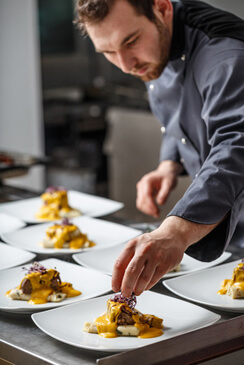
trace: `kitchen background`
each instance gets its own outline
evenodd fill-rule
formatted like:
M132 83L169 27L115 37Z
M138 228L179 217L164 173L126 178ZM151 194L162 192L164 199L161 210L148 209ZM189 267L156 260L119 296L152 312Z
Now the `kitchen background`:
M73 24L75 4L74 0L0 0L0 147L0 151L18 152L40 157L47 156L50 162L45 166L38 165L31 168L26 175L16 178L4 179L1 183L41 192L49 185L60 185L67 188L110 198L125 202L125 208L116 214L138 220L149 218L138 212L135 206L136 189L135 185L141 176L157 166L161 136L159 122L150 114L145 87L139 80L124 74L106 61L102 55L96 54L88 37L84 39ZM240 0L207 0L213 5L230 11L244 18L244 2ZM162 218L184 192L191 180L183 176L173 195L162 210Z

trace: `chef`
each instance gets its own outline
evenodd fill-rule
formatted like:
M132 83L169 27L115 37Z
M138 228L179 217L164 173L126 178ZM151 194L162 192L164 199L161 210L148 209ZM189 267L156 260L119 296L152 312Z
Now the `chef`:
M148 90L150 104L152 111L162 124L163 140L158 168L143 177L137 184L137 207L144 213L158 217L160 208L176 185L180 174L189 174L192 179L191 185L158 228L152 232L144 234L128 242L114 264L112 287L114 291L122 291L123 295L128 296L133 292L138 295L155 285L162 276L181 262L184 252L199 260L212 261L221 255L231 241L238 244L244 239L244 208L243 204L244 196L244 21L235 16L199 1L184 0L175 2L167 0L78 0L77 5L78 16L77 24L91 39L97 52L101 53L112 63L126 73L134 75L144 81Z

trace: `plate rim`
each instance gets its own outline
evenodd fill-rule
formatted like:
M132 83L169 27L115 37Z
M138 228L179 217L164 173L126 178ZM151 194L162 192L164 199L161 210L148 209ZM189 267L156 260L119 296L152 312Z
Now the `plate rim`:
M10 248L17 251L21 251L25 253L28 257L23 261L19 262L16 264L9 266L1 268L0 266L0 273L2 270L6 270L17 267L17 266L22 265L29 262L30 261L35 259L37 255L34 253L27 250L21 249L8 244L9 243L7 243L0 241L0 246L7 246L5 247Z
M235 264L239 263L241 259L237 259L239 260L234 260L230 262L216 266L204 269L204 270L194 272L185 276L186 275L179 277L171 278L163 281L162 284L170 291L176 295L188 301L202 305L219 310L219 311L240 313L244 313L244 300L240 299L241 300L243 300L243 307L241 308L229 306L230 305L221 306L217 304L193 298L189 296L182 293L180 293L176 290L170 287L170 282L184 280L185 277L194 277L195 275L199 275L203 273L205 272L203 271L212 271L222 267L227 265L229 266L234 263Z
M166 280L169 278L174 278L183 276L188 275L192 273L204 270L210 268L214 267L224 262L232 256L232 252L226 251L216 260L215 259L211 265L212 266L204 267L206 268L194 269L193 271L183 272L179 271L179 272L165 274L160 280ZM81 256L81 252L74 252L72 256L75 262L82 266L93 269L111 276L112 274L113 273L103 270L96 268L88 265L88 264L81 261L75 256ZM101 251L110 249L108 248L110 247L104 247L106 248L102 248L98 249ZM90 249L89 251L84 251L84 255L87 255L91 253ZM123 244L123 241L122 243L117 245L111 246L111 248L113 248ZM192 259L194 259L189 256L190 255L184 254L185 255ZM214 264L214 262L218 260L218 262ZM222 256L222 260L219 260L221 258ZM83 257L83 253L82 251L82 255Z
M36 320L40 315L43 316L47 312L58 311L64 309L64 307L58 307L60 308L55 308L45 311L45 313L41 312L32 313L31 317L33 321L38 328L49 336L61 342L65 343L74 347L79 348L86 350L90 350L94 351L95 350L101 352L119 352L132 350L143 346L149 345L151 344L139 345L136 347L101 348L93 346L86 346L82 345L78 346L70 341L65 340L61 340L58 336L52 335L48 331L43 329L42 327L38 325ZM204 313L209 313L213 319L210 320L206 323L202 323L194 329L190 329L183 333L188 333L211 325L217 322L221 319L221 315L215 313L208 309L203 308L193 303L184 301L182 299L171 297L167 295L159 293L150 290L146 292L158 296L166 297L170 300L188 303L189 306L194 307L198 309ZM92 298L82 302L78 302L70 304L65 308L74 306L83 305L87 301L103 300L109 298L112 294L108 295L103 295L98 297ZM157 342L168 340L178 336L178 335L156 341ZM182 336L182 333L178 334Z
M51 222L43 222L37 225L24 226L11 232L8 232L2 235L1 237L3 241L13 247L37 254L42 255L50 256L51 255L57 256L68 255L74 255L80 253L88 253L100 250L108 249L124 243L124 242L128 241L126 240L122 242L118 242L109 246L103 247L99 247L81 248L76 250L74 249L59 249L57 250L53 249L49 249L33 248L19 246L19 244L14 242L9 239L9 235L14 234L19 232L17 231L32 231L38 230L43 228L44 233L45 235L45 227L48 227L56 223L56 221ZM84 220L90 221L90 224L94 224L98 223L109 227L117 228L121 228L125 230L125 231L129 231L134 232L132 236L128 240L133 239L143 233L142 232L134 228L116 222L112 222L100 219L94 217L84 216L80 216L73 219L75 225L75 220L79 219ZM90 269L94 269L89 267Z
M119 201L114 200L109 198L103 197L74 190L70 189L71 190L67 189L68 195L69 193L84 196L87 198L94 200L103 201L108 203L114 206L114 208L109 210L104 213L100 214L95 214L91 215L87 214L82 214L85 216L97 218L95 217L102 217L113 213L116 212L124 207L124 203ZM8 207L17 204L21 204L22 202L33 201L41 201L40 195L35 197L30 197L23 199L18 200L9 202L0 203L0 212L2 212L12 216L18 219L20 219L18 215L12 214L4 207ZM33 219L28 219L22 218L23 222L25 223L38 224L48 222L50 222L50 220L39 220L33 216ZM35 214L35 212L32 213Z
M16 305L11 307L0 305L0 311L16 314L29 314L41 312L48 310L51 310L74 304L88 300L96 298L112 291L108 284L109 289L100 291L98 294L88 294L88 297L84 299L77 297L74 302L70 303L66 303L65 301L59 302L54 306L51 302L48 302L46 307L41 307L41 305L32 306L28 307L20 307ZM81 267L81 266L71 262L64 261L54 257L49 258L38 261L38 262L42 263L48 261L55 261L51 264L48 264L54 267L59 264L68 265L73 265L79 269L90 272L93 272L96 276L98 273L94 270L90 269ZM0 273L4 271L12 271L22 267L22 263L21 265L0 271ZM100 278L105 278L111 283L110 276L100 273ZM31 263L27 263L27 266L32 264ZM17 303L19 301L12 301Z

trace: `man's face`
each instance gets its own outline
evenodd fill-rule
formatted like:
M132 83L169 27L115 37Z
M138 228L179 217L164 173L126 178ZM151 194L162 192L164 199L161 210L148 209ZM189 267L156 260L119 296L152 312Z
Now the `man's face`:
M133 7L125 0L116 0L115 4L106 18L102 21L96 24L86 24L87 32L94 44L96 51L102 53L112 63L126 73L131 74L139 78L143 81L149 81L158 78L164 69L167 63L169 58L171 38L171 33L169 25L164 22L162 17L156 15L157 19L155 23L151 22L149 19L142 15L137 14Z

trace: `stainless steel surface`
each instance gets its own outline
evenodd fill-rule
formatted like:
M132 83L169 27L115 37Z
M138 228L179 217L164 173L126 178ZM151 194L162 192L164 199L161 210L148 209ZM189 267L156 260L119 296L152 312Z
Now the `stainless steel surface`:
M94 364L101 359L108 359L108 363L112 363L114 355L110 353L89 351L84 349L80 349L60 342L47 335L37 328L33 322L30 315L22 314L14 314L0 311L0 363L2 358L16 365L33 365L37 364L44 365L48 364L63 365ZM213 310L208 307L202 307L221 315L220 323L226 321L226 328L228 328L229 319L235 318L242 315L239 313L230 313ZM243 254L241 249L237 247L229 247L228 250L232 251L233 255L229 261L241 258ZM175 297L177 297L162 286L161 281L152 289L154 291ZM62 258L74 263L70 256ZM119 221L112 216L105 218L115 221ZM130 351L128 354L126 363L130 363ZM174 338L168 340L168 343L174 343ZM22 191L24 198L28 192ZM122 221L121 223L129 224L134 223ZM15 195L21 196L21 190L18 195L16 190ZM39 260L43 258L36 256ZM211 325L209 328L211 334Z

